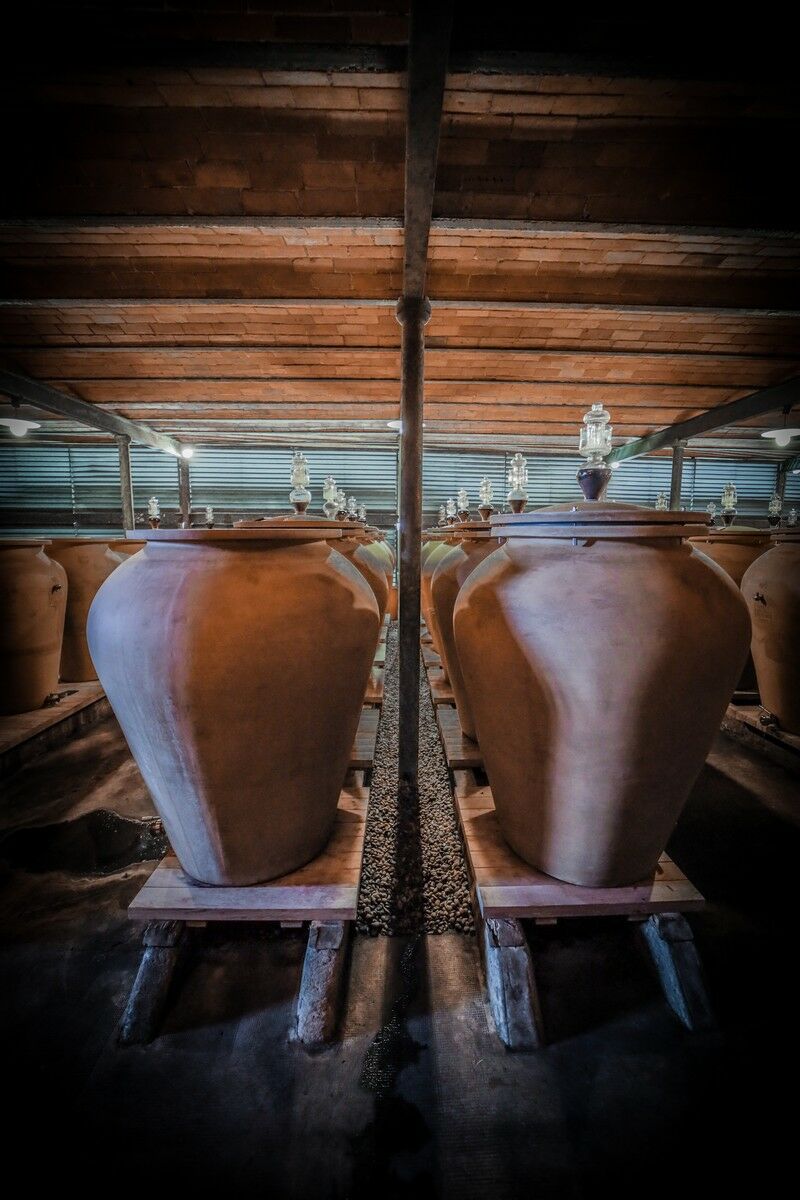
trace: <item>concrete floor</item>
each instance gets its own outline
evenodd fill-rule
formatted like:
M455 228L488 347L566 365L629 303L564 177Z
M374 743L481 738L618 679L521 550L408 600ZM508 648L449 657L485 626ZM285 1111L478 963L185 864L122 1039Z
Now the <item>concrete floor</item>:
M43 828L6 838L3 885L2 1014L5 1166L40 1184L101 1188L225 1185L228 1193L327 1200L435 1196L457 1198L656 1196L708 1189L708 1195L739 1194L752 1174L763 1196L782 1194L796 1135L791 1094L796 1077L795 882L800 842L800 797L796 778L720 737L671 844L670 852L711 901L706 912L692 917L721 1031L692 1036L667 1009L631 926L618 920L567 923L531 934L551 1044L539 1053L510 1056L493 1036L484 1006L473 938L456 935L356 939L345 1023L339 1044L315 1058L287 1041L304 949L303 931L233 928L202 933L159 1040L145 1048L118 1049L114 1032L139 961L139 941L124 909L155 863L132 861L154 850L119 830L87 826L93 812L111 808L139 827L150 809L113 722L106 722L10 781L0 817L6 831L35 816Z

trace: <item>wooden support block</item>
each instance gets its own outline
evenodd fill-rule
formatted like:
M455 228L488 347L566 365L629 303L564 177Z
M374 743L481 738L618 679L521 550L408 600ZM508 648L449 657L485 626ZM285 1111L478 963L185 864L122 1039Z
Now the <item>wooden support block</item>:
M444 673L443 668L439 667L429 667L427 670L428 680L434 705L445 704L454 705L454 696L451 683Z
M490 1010L498 1036L508 1049L516 1051L536 1049L544 1044L542 1019L531 954L522 927L517 920L505 918L480 919L482 954Z
M442 661L440 655L434 651L432 647L423 643L422 646L422 652L423 662L426 667L435 666L442 667Z
M764 712L759 706L729 704L720 728L724 733L796 774L800 773L800 735L788 733L764 720Z
M385 641L381 641L377 645L373 661L375 666L384 666L386 659L386 651L387 647Z
M315 922L310 927L296 1011L296 1038L310 1051L318 1050L332 1041L338 1024L346 976L346 969L352 926L351 922Z
M119 1029L118 1043L125 1046L147 1044L156 1037L177 969L186 952L188 940L184 921L152 921L146 926L143 936L144 952Z
M642 926L642 933L659 977L665 997L676 1015L689 1030L700 1031L714 1028L715 1022L705 986L701 964L690 926L683 915L677 912L653 914Z
M364 698L364 704L367 706L382 707L384 696L384 670L380 667L374 666L371 671L369 681Z

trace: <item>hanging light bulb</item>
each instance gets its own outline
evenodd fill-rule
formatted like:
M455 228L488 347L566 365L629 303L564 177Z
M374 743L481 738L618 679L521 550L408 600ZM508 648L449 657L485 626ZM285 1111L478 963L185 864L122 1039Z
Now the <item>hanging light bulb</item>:
M8 418L0 418L0 426L5 426L14 437L20 438L26 435L30 430L40 428L40 423L21 418L12 417Z

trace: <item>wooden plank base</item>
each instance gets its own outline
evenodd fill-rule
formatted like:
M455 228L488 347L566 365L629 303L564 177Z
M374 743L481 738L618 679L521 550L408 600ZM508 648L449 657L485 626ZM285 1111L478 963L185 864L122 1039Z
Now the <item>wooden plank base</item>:
M451 684L444 674L443 667L430 667L427 671L428 680L434 705L445 704L454 705L454 697Z
M0 716L0 778L7 777L44 752L62 744L83 729L95 724L111 715L111 707L99 682L60 683L56 695L62 696L59 701L29 712Z
M349 942L356 913L365 834L368 790L352 786L341 792L334 833L324 851L304 867L267 883L243 887L209 887L189 879L172 855L162 861L128 908L129 918L148 922L143 935L144 953L120 1027L119 1040L124 1045L147 1043L156 1036L167 1003L176 971L186 949L186 928L214 921L272 921L289 928L311 921L296 1011L294 1036L310 1050L318 1050L334 1037L345 987Z
M544 1044L545 1036L531 950L520 922L526 918L545 925L570 917L626 916L643 923L643 935L669 1005L690 1030L710 1029L714 1022L691 929L681 912L702 909L705 900L667 855L662 855L653 878L627 887L611 888L581 887L554 879L528 865L513 852L501 835L490 787L478 785L467 771L457 777L455 802L473 884L473 903L490 1009L498 1036L510 1050L532 1049Z
M727 735L762 754L778 764L795 773L800 773L800 736L786 732L773 725L763 723L764 711L757 705L746 705L730 704L726 711L721 728Z
M482 768L483 758L479 745L463 734L455 706L440 704L435 707L436 719L444 749L448 767L450 771L467 768Z

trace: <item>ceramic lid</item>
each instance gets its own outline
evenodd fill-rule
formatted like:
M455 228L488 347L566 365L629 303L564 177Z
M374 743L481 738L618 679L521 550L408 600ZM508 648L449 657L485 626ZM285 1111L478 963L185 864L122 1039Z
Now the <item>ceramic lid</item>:
M463 522L459 522L450 527L452 539L460 538L462 539L477 540L487 539L494 536L491 531L490 522L481 520L470 520Z
M707 544L720 543L756 546L768 543L772 532L768 529L760 529L753 527L731 525L727 527L714 527L709 529L707 533L697 536L693 536L690 540L694 543Z
M54 548L61 547L79 547L85 545L91 545L104 544L108 546L114 541L123 540L116 535L100 536L74 536L64 537L56 535L51 538L51 543Z
M493 535L508 538L559 538L579 536L595 538L612 538L629 540L633 538L687 538L704 534L707 530L710 522L708 515L687 511L657 510L621 502L598 501L578 501L525 512L495 514L489 521Z
M309 523L299 526L259 524L238 528L210 529L206 528L174 529L151 529L128 535L131 541L186 543L215 543L270 542L274 543L287 542L306 543L342 538L342 529L335 528L323 534L318 524Z
M0 538L0 548L8 549L21 548L40 547L49 546L53 540L49 538L38 538L16 537L11 536Z
M277 529L288 529L312 531L317 532L319 538L323 538L363 534L365 528L359 521L343 520L331 520L320 514L301 515L287 514L277 515L238 521L234 523L233 529L256 529L260 530Z

